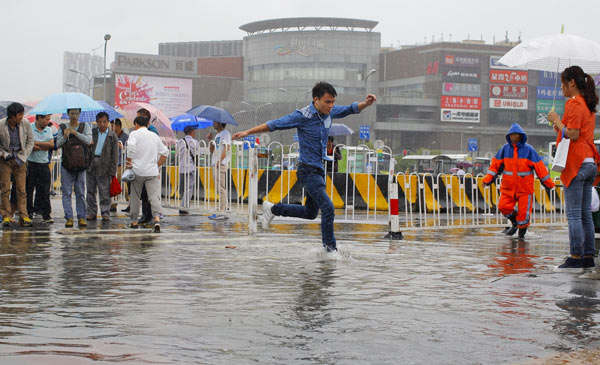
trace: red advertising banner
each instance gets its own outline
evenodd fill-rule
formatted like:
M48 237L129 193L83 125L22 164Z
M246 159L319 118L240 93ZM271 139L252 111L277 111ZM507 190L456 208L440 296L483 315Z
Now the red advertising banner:
M490 83L495 83L518 84L528 84L528 71L501 70L492 69L490 72Z
M528 87L520 85L490 85L490 97L495 98L523 99L528 99Z
M440 103L441 108L454 109L468 109L477 110L481 109L481 97L453 96L441 96L441 105Z

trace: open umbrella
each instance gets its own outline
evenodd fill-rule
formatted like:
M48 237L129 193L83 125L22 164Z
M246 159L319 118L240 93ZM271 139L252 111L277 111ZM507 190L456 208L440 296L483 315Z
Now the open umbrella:
M79 118L79 122L92 122L96 121L96 115L101 112L106 112L109 116L109 121L112 121L117 118L122 118L124 115L115 110L114 108L104 101L97 101L102 107L102 109L96 110L82 111ZM61 117L63 119L69 119L68 115L64 112Z
M0 119L6 118L7 116L6 108L11 104L14 102L12 101L0 101ZM26 114L34 107L21 103L25 109L25 114Z
M518 67L528 69L553 72L559 72L573 65L578 65L587 73L600 73L600 44L591 40L576 35L559 33L561 34L550 35L537 38L521 43L506 53L498 62L509 67Z
M156 127L159 135L165 144L168 146L172 145L176 143L176 139L171 127L171 122L161 110L149 104L141 102L135 102L124 107L124 111L128 119L133 120L135 119L137 110L144 108L150 112L151 116L150 123Z
M340 136L349 135L353 134L353 130L344 124L338 123L332 123L330 128L329 131L329 136Z
M206 105L199 105L187 111L187 113L195 115L197 117L206 119L221 123L231 124L237 126L237 123L229 112L224 109L218 107Z
M68 92L64 92L62 93L57 93L44 98L39 104L29 111L29 114L35 115L36 114L44 114L65 113L68 109L75 108L79 108L83 111L94 110L100 110L104 107L90 97L82 93Z
M460 161L456 163L456 167L461 168L468 168L474 166L471 163L463 161Z
M203 118L199 118L192 114L185 113L169 119L171 119L171 129L174 131L183 131L186 126L192 126L198 129L201 129L209 127L213 125L213 121L208 120Z

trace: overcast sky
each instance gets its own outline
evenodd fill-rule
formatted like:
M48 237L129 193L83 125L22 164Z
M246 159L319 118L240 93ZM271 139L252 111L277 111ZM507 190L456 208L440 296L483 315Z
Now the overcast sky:
M452 33L452 41L482 38L487 42L503 39L507 30L511 40L516 40L520 32L522 40L559 32L564 23L566 32L590 38L600 43L600 34L595 26L600 7L599 0L498 0L418 0L330 0L326 1L294 0L228 0L210 1L172 0L166 1L144 0L105 0L101 1L71 0L3 0L0 39L3 50L0 60L0 100L26 101L40 99L52 93L62 91L62 64L64 51L91 53L93 48L98 48L95 55L103 55L103 34L110 33L113 37L108 43L107 67L114 58L114 51L157 54L159 42L227 40L242 39L245 33L238 29L242 24L267 19L297 17L336 17L366 19L380 22L373 30L381 33L382 46L400 45L430 42L433 35L438 42L442 33L446 41Z

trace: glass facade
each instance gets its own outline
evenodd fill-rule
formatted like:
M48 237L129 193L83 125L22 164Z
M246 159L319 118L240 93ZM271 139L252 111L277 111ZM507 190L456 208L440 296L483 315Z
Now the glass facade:
M248 81L270 81L293 80L328 80L333 81L338 80L359 81L363 80L366 70L366 64L348 63L318 62L304 62L300 63L277 63L257 65L248 67Z

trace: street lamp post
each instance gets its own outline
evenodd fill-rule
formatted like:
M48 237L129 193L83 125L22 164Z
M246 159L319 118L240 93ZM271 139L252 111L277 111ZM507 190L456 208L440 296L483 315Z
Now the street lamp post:
M460 151L462 155L463 152L463 146L464 148L463 143L464 133L464 129L462 129L461 132L461 142ZM470 126L465 129L469 130L473 129L473 126Z
M307 94L313 90L311 89L303 91L297 91L289 90L285 88L279 88L280 93L281 92L288 93L295 93L296 95L294 103L295 103L295 109L298 109L298 105L299 99L300 94L304 94L303 102L305 99Z
M103 99L106 103L107 96L106 81L107 70L106 69L106 59L107 41L111 39L111 35L109 34L105 34L104 39L105 40L104 47L104 70L103 74L104 88L104 95Z
M256 127L257 123L257 116L258 110L262 107L272 105L270 102L259 105L260 106L255 106L245 101L243 101L240 103L250 107L254 110L254 124Z

